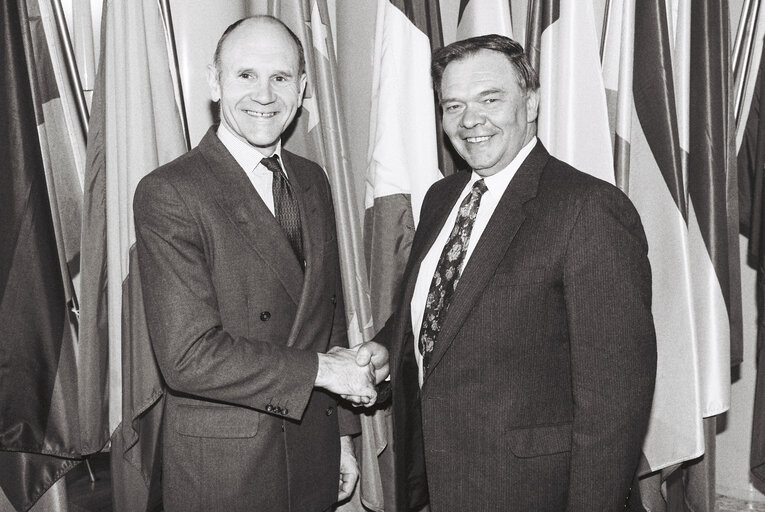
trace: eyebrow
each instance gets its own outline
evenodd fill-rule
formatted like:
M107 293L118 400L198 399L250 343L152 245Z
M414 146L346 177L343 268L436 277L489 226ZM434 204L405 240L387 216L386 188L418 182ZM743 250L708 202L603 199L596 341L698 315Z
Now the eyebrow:
M500 94L505 92L505 90L501 88L493 88L481 91L476 95L478 98L482 98L496 94ZM451 102L459 102L464 101L453 98L446 98L441 98L439 104L442 105Z

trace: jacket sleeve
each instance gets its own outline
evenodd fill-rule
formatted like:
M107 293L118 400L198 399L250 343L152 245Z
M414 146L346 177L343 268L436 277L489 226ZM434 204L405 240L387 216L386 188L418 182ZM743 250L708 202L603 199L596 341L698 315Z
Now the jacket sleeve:
M153 172L140 182L134 197L134 212L138 261L147 321L156 358L167 385L175 391L198 397L265 410L268 405L290 404L285 417L300 419L312 392L318 365L317 354L272 343L233 336L223 328L210 267L204 250L200 228L180 193L164 176Z
M651 308L651 274L645 236L638 214L627 198L614 187L597 187L584 199L568 241L563 283L570 341L574 411L568 511L621 510L624 506L638 463L651 409L656 369L656 344Z

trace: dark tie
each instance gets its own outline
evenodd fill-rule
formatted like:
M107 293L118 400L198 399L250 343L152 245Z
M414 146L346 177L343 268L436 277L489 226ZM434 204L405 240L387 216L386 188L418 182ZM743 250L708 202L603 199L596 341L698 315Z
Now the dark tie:
M465 198L460 205L457 217L438 261L429 290L424 311L422 324L419 336L419 349L423 357L423 369L428 368L437 337L441 327L460 276L474 222L479 208L481 198L487 188L482 178L474 183L470 193Z
M273 183L272 188L274 203L275 217L286 234L288 239L299 262L303 265L302 231L298 204L293 192L290 184L279 163L279 158L276 153L273 156L261 159L261 163L269 170L273 173Z

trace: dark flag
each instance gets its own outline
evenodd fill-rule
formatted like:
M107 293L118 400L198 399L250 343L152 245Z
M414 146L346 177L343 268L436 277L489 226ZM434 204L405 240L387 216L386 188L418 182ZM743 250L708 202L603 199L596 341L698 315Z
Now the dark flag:
M25 40L26 5L16 0L5 0L0 6L0 26L2 35L0 93L0 155L4 171L0 175L0 311L3 321L0 325L0 487L16 510L27 510L54 483L78 462L77 455L66 442L69 437L68 426L54 399L62 346L71 336L66 300L48 193L32 92L32 78L27 68L30 46Z

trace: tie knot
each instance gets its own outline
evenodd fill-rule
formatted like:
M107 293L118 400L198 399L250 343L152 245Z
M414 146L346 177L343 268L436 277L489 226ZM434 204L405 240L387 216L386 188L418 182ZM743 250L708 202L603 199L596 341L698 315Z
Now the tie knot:
M484 179L480 179L475 182L473 186L473 190L478 192L478 195L482 195L484 193L488 190L487 186L485 184Z
M279 163L279 158L277 154L272 155L272 156L261 159L260 163L269 170L274 173L277 174L281 173L282 169Z

